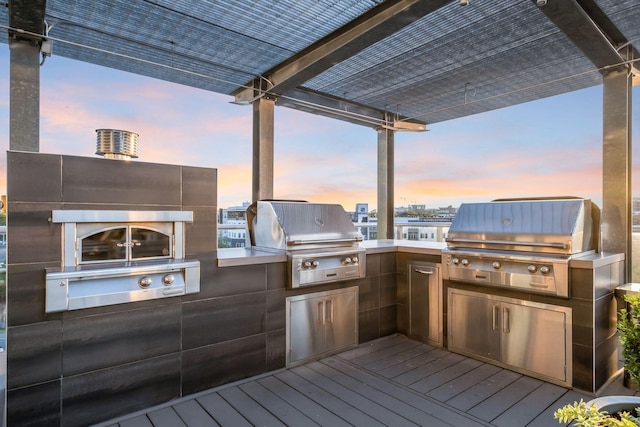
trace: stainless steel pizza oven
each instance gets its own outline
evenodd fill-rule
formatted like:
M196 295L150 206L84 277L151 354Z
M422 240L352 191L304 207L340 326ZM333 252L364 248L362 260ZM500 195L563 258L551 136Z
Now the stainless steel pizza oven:
M358 247L362 237L341 205L312 203L300 201L257 201L247 208L247 247L251 246L262 249L287 253L289 272L289 287L294 288L360 278L365 277L366 271L365 249Z
M446 241L449 246L443 250L444 279L484 285L497 286L569 298L569 263L571 259L598 251L600 238L599 227L600 211L589 199L569 197L538 199L504 199L483 203L462 204L450 227Z
M62 267L46 270L46 312L54 312L183 295L198 292L200 288L200 264L198 260L185 259L185 241L184 224L193 221L193 213L186 211L126 211L104 210L54 210L50 222L62 224Z

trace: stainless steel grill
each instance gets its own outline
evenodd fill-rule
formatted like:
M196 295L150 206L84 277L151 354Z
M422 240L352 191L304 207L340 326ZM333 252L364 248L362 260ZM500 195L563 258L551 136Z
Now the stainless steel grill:
M448 279L485 285L506 287L569 298L569 262L572 258L597 251L599 247L599 210L590 200L570 197L540 199L503 199L485 203L462 204L450 227L447 239L448 246L443 252L444 278Z
M365 277L365 250L359 247L359 243L362 239L347 213L339 204L323 204L298 201L257 201L247 208L247 246L287 253L289 268L289 287L294 288Z

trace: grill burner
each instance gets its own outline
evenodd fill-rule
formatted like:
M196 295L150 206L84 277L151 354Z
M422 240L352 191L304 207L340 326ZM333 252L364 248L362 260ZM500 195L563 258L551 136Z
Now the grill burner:
M365 250L358 246L362 238L341 205L333 204L321 204L298 201L257 201L247 208L247 245L262 249L277 251L287 254L289 269L289 287L296 288L365 277Z
M494 286L507 287L562 297L569 297L569 261L573 258L597 251L599 235L599 210L589 199L567 198L545 199L504 199L486 203L462 204L450 227L447 239L448 246L442 253L445 279Z

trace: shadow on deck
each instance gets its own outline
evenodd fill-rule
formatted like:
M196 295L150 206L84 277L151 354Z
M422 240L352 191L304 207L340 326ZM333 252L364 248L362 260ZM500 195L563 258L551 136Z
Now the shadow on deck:
M297 367L272 372L215 388L152 408L99 424L104 427L223 426L427 426L468 426L541 427L561 425L553 417L553 412L564 405L581 399L590 400L591 396L408 339L400 335L393 335L358 346L354 349ZM602 394L607 395L621 394L632 395L633 391L624 387L618 377Z

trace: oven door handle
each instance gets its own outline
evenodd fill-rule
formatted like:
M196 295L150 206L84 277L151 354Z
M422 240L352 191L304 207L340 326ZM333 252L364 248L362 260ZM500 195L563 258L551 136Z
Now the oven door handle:
M503 244L513 246L526 246L547 247L565 249L569 248L567 244L563 242L529 242L521 241L503 240L481 239L448 238L444 240L449 243L469 243L492 244Z
M433 270L429 270L415 269L414 271L417 273L421 274L430 275L434 274L434 272Z

